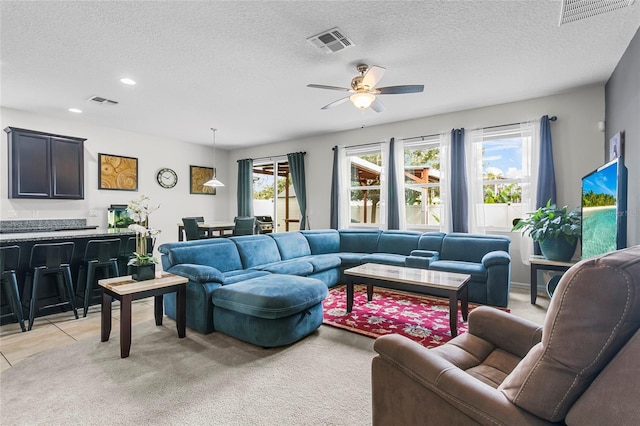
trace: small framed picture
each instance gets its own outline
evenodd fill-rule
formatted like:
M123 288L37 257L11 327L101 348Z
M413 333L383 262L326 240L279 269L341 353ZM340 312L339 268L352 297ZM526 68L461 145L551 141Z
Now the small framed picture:
M98 155L98 189L115 190L134 191L138 190L138 158L127 157L100 153Z
M617 158L623 154L624 138L624 132L619 132L613 136L609 141L609 150L608 155L607 162L611 161Z
M201 194L216 195L216 189L212 187L202 185L213 178L215 169L213 168L196 166L190 165L190 194Z

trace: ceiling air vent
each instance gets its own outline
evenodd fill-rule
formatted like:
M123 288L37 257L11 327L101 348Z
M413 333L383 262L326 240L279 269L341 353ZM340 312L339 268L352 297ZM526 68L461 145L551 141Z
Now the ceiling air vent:
M316 47L321 49L328 54L337 52L346 48L354 46L354 43L349 38L344 35L340 29L336 27L311 37L307 38L307 41Z
M88 101L94 102L105 105L115 105L119 103L116 101L105 98L98 96L93 96L88 99Z
M625 7L632 5L635 0L562 0L560 19L559 25L576 21L591 17Z

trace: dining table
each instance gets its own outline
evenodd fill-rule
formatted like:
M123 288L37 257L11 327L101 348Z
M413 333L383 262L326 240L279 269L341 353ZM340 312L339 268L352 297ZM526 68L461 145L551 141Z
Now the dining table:
M197 227L201 230L205 231L207 238L223 237L230 234L226 234L226 231L232 231L235 227L235 222L227 222L221 221L219 222L213 222L207 223L199 222ZM184 226L182 223L178 223L178 241L184 241Z

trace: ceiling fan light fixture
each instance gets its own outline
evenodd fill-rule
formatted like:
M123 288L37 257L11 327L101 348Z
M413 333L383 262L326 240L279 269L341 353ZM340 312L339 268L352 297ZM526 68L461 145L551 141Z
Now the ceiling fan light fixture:
M375 99L374 95L370 93L363 92L361 93L357 93L350 96L350 100L356 107L360 109L364 109L368 108Z

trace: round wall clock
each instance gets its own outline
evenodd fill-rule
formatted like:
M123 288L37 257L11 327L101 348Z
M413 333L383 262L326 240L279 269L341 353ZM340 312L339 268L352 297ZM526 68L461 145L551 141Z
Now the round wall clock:
M160 186L164 188L173 188L177 183L178 178L176 172L169 168L163 168L158 171L157 176L157 181Z

